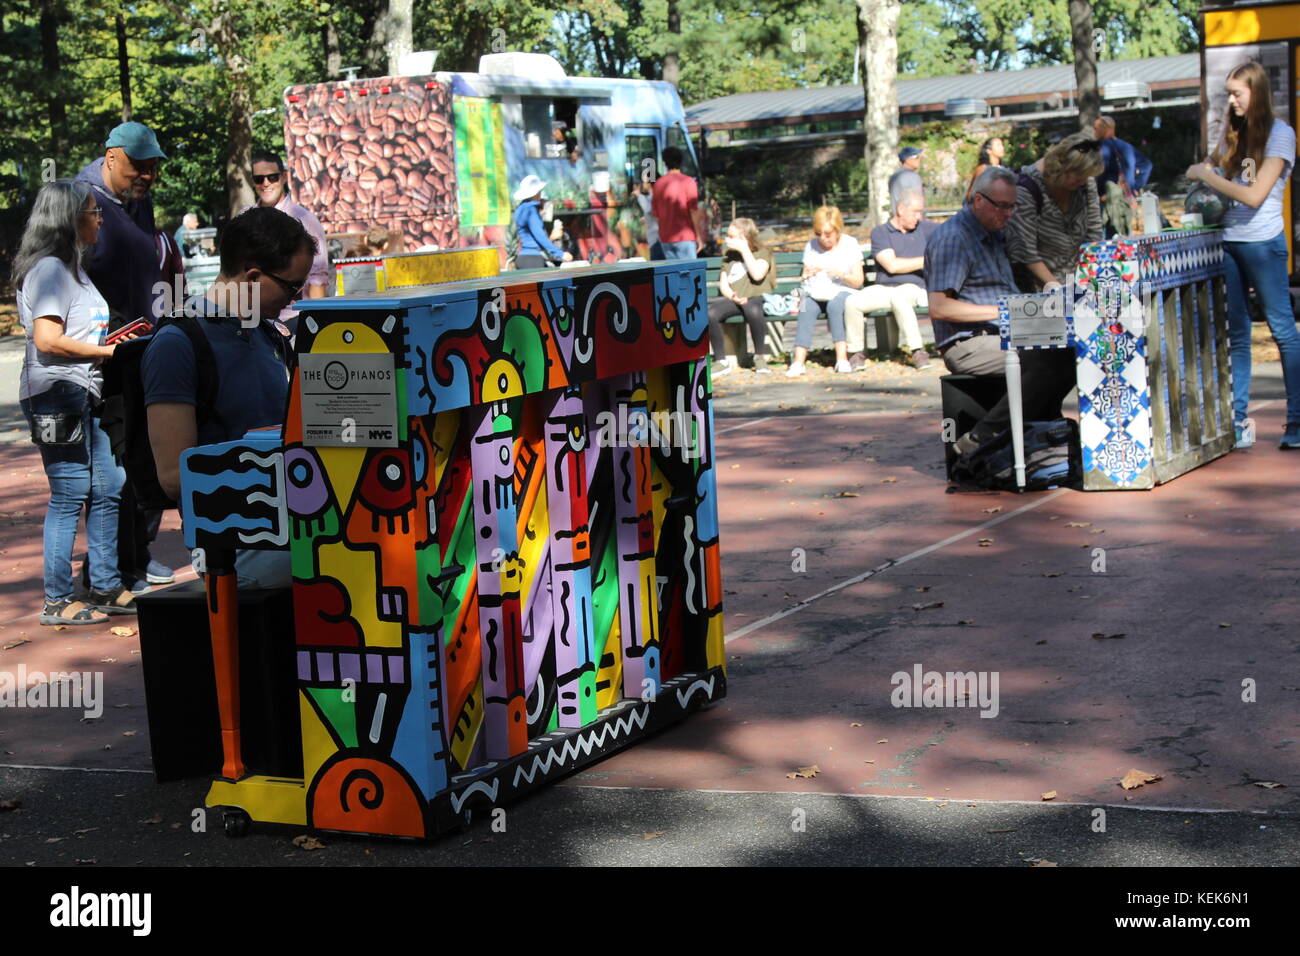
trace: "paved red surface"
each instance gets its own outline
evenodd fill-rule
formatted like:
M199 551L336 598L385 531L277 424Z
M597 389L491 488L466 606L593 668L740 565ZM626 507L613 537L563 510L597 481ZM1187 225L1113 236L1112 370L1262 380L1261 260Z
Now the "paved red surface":
M944 494L937 415L923 411L716 421L731 695L721 705L567 780L563 785L879 794L935 800L1035 800L1055 789L1058 802L1261 810L1300 808L1300 620L1297 456L1265 444L1224 458L1149 493ZM71 711L0 710L0 764L150 769L137 639L111 635L107 626L59 631L38 626L45 479L30 444L0 444L0 671L103 670L106 700L103 718L87 724ZM981 718L978 707L892 707L892 674L922 670L997 672L997 717ZM174 513L164 526L156 556L179 566L187 562ZM1117 782L1132 767L1160 774L1163 780L1126 793ZM1261 436L1281 433L1279 404L1257 413ZM816 777L791 779L786 774L814 764ZM1246 679L1255 682L1256 703L1241 700ZM1096 548L1104 549L1105 573L1093 572ZM805 570L792 569L802 548Z

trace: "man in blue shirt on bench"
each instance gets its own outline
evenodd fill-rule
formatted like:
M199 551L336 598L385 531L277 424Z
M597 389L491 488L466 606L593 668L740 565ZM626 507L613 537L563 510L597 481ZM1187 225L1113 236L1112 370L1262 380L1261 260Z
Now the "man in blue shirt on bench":
M895 216L870 232L871 250L877 266L875 283L851 295L845 303L846 340L850 366L856 371L865 366L864 343L865 315L879 310L891 310L899 329L902 348L909 354L909 361L917 369L929 368L932 363L923 343L915 309L928 303L923 270L925 250L930 237L940 225L924 218L925 206L923 194L914 190L903 194L895 206Z
M975 179L968 204L936 230L926 246L924 267L929 299L929 311L939 351L951 373L1001 377L1006 366L997 324L999 297L1017 294L1003 232L1015 209L1017 197L1017 174L1003 167L991 166ZM1070 349L1025 351L1020 358L1024 421L1044 421L1060 418L1062 401L1075 384L1074 355ZM1010 426L1009 399L1004 395L979 422L956 442L956 452L966 456Z

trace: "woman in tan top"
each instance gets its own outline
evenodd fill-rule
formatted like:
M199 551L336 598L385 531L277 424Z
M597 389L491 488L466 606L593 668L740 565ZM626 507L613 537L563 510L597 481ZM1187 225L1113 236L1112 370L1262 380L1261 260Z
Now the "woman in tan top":
M737 359L726 357L723 330L724 320L736 315L743 315L753 340L755 372L768 373L765 348L765 321L762 295L776 290L776 266L771 251L765 248L758 236L757 226L751 218L737 218L729 225L724 243L724 252L719 281L720 297L711 299L709 305L709 332L714 362L711 374L715 377L728 374L737 367Z

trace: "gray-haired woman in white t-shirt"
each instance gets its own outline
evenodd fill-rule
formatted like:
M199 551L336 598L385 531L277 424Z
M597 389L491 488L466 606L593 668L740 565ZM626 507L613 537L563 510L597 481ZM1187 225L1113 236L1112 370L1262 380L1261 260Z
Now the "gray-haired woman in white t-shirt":
M12 268L20 319L28 335L20 386L20 404L31 426L32 441L38 445L51 491L44 526L44 605L39 623L47 625L87 625L107 622L109 614L135 613L131 592L123 587L118 570L117 541L118 510L125 474L114 458L96 412L102 381L99 365L116 347L103 344L109 317L107 304L81 267L82 252L96 240L102 218L96 197L82 183L60 181L47 184L38 193ZM71 564L79 517L87 505L87 537L91 587L86 601L75 600Z

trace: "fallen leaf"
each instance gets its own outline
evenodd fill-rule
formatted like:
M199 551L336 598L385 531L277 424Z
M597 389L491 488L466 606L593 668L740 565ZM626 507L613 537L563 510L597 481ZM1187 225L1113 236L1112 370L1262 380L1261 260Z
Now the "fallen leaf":
M134 628L123 626L113 626L110 630L113 635L123 637L135 636L136 632Z
M1058 867L1058 864L1054 862L1045 860L1030 858L1026 858L1024 862L1028 863L1031 867Z
M99 663L113 663L118 659L109 657L110 658L105 658L99 659Z
M922 586L914 588L914 590L919 593L927 592L931 590L931 586Z
M74 863L78 865L94 865L98 863L97 859L75 859Z
M1262 788L1271 789L1284 788L1285 785L1277 782L1267 781L1253 781L1254 785Z
M95 827L89 827L91 828L80 829L74 831L74 835L83 835L83 834L96 831L99 828Z
M656 832L643 833L643 840L649 840L654 839L660 837L664 835L665 831L656 831Z
M44 842L47 844L51 844L63 841L66 838L60 837L53 837L47 838Z
M876 761L873 759L867 759L863 762L869 764L874 764Z
M863 726L863 724L859 722L851 722L849 726L852 727L859 727Z
M1053 790L1041 794L1041 801L1049 801L1055 799L1058 795L1057 791Z
M1037 641L1036 640L1036 645L1044 645L1048 642L1047 641L1046 639L1041 639Z
M994 543L995 539L989 538L981 538L977 540L980 547L987 547Z
M1145 784L1153 783L1162 779L1161 775L1156 775L1149 772L1137 769L1130 769L1119 783L1122 788L1128 790L1135 789Z
M1085 528L1091 526L1091 522L1066 522L1064 526L1074 528Z
M1045 572L1041 576L1048 578L1053 578L1062 576L1062 572Z
M861 496L858 493L846 491L843 491L834 496L840 498L856 498Z
M881 480L881 483L896 483L898 478L894 477L888 477Z
M292 839L291 843L301 849L309 851L325 848L326 845L310 835L303 834Z
M795 772L787 773L787 778L810 778L815 776L819 773L819 769L818 765L814 765L807 767L800 767Z
M974 626L976 622L972 619L962 619L957 622L959 626Z
M5 800L0 800L0 812L12 811L22 808L22 801L15 799L7 799Z
M1112 634L1107 634L1103 632L1093 632L1091 636L1096 639L1120 639L1125 637L1125 633L1121 632Z
M149 825L155 825L163 823L161 814L156 814L156 815L141 821L141 823Z
M999 829L987 830L986 833L993 834L1016 832L1017 828L1007 828L1005 829ZM969 804L966 806L974 806L974 804Z
M126 731L122 733L122 736L127 737L133 737L137 735L137 731Z
M883 744L888 742L888 739L886 739L882 738L875 743L879 744Z
M1218 625L1219 628L1229 628L1232 626L1231 623L1221 622Z
M796 480L792 478L784 478L786 479L781 479L781 483L788 483L786 484L792 483Z
M982 509L983 513L988 514L993 514L1000 513L1003 509L1000 507L994 507L990 508Z
M930 609L940 608L944 606L944 602L940 601L935 602L917 603L910 605L914 610L919 611Z
M740 468L740 464L733 464L729 467L734 470Z
M1187 518L1195 518L1196 516L1195 514L1189 513L1184 515Z

